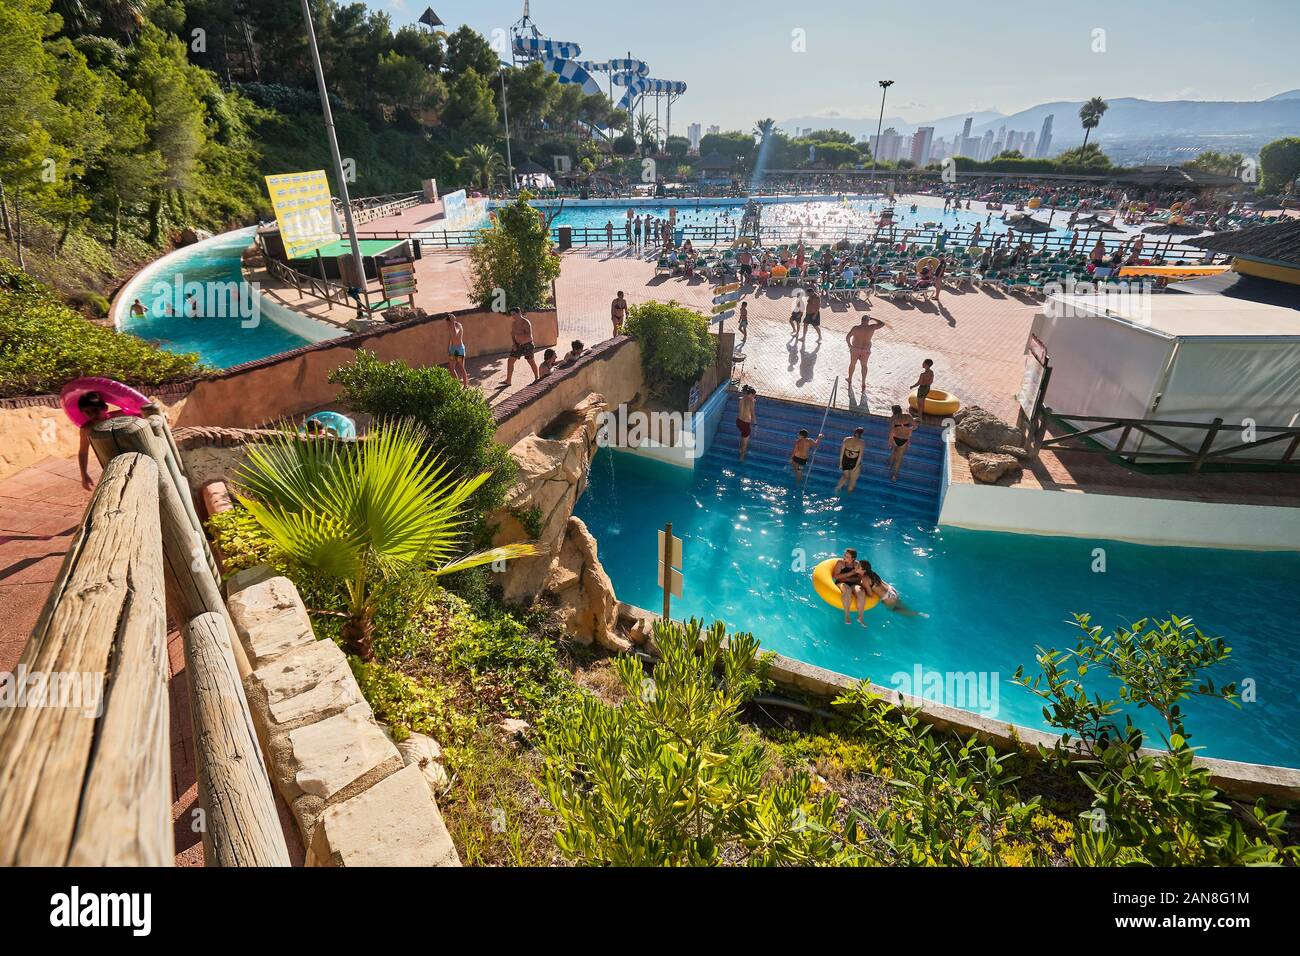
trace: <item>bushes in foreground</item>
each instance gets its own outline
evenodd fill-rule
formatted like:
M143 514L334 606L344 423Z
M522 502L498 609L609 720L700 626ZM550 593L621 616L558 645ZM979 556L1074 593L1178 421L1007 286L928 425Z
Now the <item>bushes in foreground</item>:
M184 379L204 370L197 355L170 353L134 336L92 323L59 301L52 292L6 262L0 261L0 397L46 394L58 391L67 381L83 376L103 376L144 388Z

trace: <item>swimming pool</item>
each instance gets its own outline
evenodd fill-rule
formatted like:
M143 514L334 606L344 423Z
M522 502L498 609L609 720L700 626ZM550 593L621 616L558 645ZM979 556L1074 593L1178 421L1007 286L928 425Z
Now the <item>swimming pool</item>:
M649 609L662 607L654 554L655 532L668 520L684 543L684 597L673 601L674 617L694 616L752 632L764 648L818 666L1018 724L1049 730L1038 699L1010 682L1017 664L1036 676L1035 645L1065 649L1076 642L1070 614L1088 611L1105 630L1147 616L1191 615L1206 634L1223 636L1232 648L1231 659L1213 674L1216 683L1252 681L1258 699L1238 708L1226 702L1194 699L1185 706L1192 743L1210 757L1300 767L1300 646L1293 615L1296 582L1300 580L1300 554L1150 547L1117 542L939 529L927 521L904 517L862 483L848 502L833 498L833 478L811 483L806 497L794 491L785 461L754 457L738 467L726 421L719 439L692 471L619 451L601 450L592 464L589 487L575 510L598 540L600 558L621 600ZM847 547L856 547L911 606L929 616L906 617L877 606L866 614L867 627L843 623L842 612L825 605L810 588L811 567ZM931 678L974 673L988 684L977 700L948 700ZM1147 731L1156 729L1147 712L1133 717ZM1094 571L1101 548L1105 571Z
M217 368L226 368L274 355L343 334L341 330L315 322L268 301L247 285L240 309L204 308L202 317L185 317L184 296L192 289L198 289L201 300L230 302L224 292L242 283L241 255L253 239L254 227L226 233L176 251L150 264L129 282L119 299L117 321L119 329L156 343L163 349L180 353L197 352L204 363ZM138 298L148 311L142 319L129 316L130 304ZM246 307L257 297L257 313Z
M765 228L775 227L783 230L805 230L809 238L835 239L847 230L874 229L876 218L887 203L880 199L846 197L843 201L801 200L762 204L762 222ZM676 208L679 226L738 225L744 208L743 204L721 204L704 198L689 203L669 205L645 201L613 206L564 206L551 225L602 229L608 221L615 226L615 242L620 241L627 211L630 207L636 215L667 219L671 208ZM970 231L978 222L984 234L1005 234L1007 226L999 221L1002 212L989 213L979 209L944 212L942 206L919 205L915 214L910 211L910 198L904 197L893 207L899 233L931 222L950 230ZM1036 239L1049 235L1068 236L1068 213L1057 213L1051 233L1042 233L1029 238ZM1048 211L1033 212L1034 217L1047 221Z

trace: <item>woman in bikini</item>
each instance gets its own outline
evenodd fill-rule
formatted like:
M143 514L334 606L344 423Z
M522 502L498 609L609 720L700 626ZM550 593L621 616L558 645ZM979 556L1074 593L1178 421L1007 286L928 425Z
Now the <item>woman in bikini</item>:
M891 442L890 467L890 476L891 482L896 482L901 463L911 439L915 424L911 415L904 412L899 405L893 405L889 433Z
M869 561L859 562L864 570L864 585L869 594L873 594L891 611L907 616L929 616L910 608L903 604L900 594L892 584L886 582L874 570Z
M811 449L817 446L823 436L819 433L817 439L810 439L808 429L801 429L794 444L791 459L791 466L797 483L803 480L803 469L808 465L808 457Z
M862 565L858 562L856 549L848 548L833 567L831 577L839 588L845 613L845 623L851 623L850 615L856 605L860 624L866 624L863 618L866 607L866 578Z
M853 491L861 471L862 459L862 454L865 449L865 442L863 438L864 429L860 427L855 429L852 435L845 438L842 442L840 453L840 461L841 477L835 489L836 494L847 482L849 494Z

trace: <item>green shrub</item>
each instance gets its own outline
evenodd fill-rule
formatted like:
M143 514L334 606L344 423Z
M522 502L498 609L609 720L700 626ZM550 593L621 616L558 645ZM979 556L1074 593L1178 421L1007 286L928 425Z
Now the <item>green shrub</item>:
M715 340L709 333L709 322L705 316L675 302L664 303L652 302L631 307L624 330L641 344L643 368L651 391L661 393L694 381L714 362L717 348Z
M372 353L361 350L353 361L331 372L330 381L341 386L340 401L355 410L379 419L413 419L424 428L430 448L462 478L490 471L490 476L468 500L468 507L476 513L475 536L481 540L486 529L483 518L502 504L506 493L516 478L518 468L505 447L494 440L496 425L491 408L477 389L466 389L443 367L414 368L401 361L382 362Z
M0 397L57 392L67 381L84 376L105 376L143 389L192 376L202 370L197 355L169 353L136 337L91 322L59 301L52 292L0 259Z
M540 212L528 204L526 193L512 204L496 209L496 221L483 232L470 253L472 277L471 296L483 307L500 311L519 309L526 311L544 308L551 302L552 282L560 275L560 259L551 249L550 235Z
M438 685L417 681L383 663L374 661L367 662L350 655L348 660L363 695L379 719L389 725L398 741L405 740L413 732L427 735L442 742L472 732L473 721L459 713L453 705L454 695Z
M649 679L635 656L619 657L617 670L627 698L616 708L587 695L570 714L558 718L545 743L547 793L558 822L557 844L567 858L582 865L800 865L861 863L861 856L837 833L835 797L811 800L811 778L801 770L782 783L764 783L770 765L766 749L743 734L738 711L762 685L756 642L749 634L732 635L724 649L721 623L702 635L699 621L686 626L655 624L655 640L663 655Z
M1253 807L1224 800L1210 782L1209 768L1196 764L1181 705L1193 695L1235 701L1235 686L1218 686L1204 673L1227 660L1231 652L1222 639L1205 636L1188 618L1173 617L1152 622L1144 618L1108 634L1091 623L1088 615L1075 615L1081 635L1073 649L1065 651L1039 649L1037 659L1043 674L1029 680L1018 667L1014 680L1045 700L1044 716L1064 733L1054 750L1046 753L1061 772L1078 773L1095 796L1077 831L1072 853L1075 863L1090 866L1139 863L1157 866L1300 863L1300 849L1286 839L1285 813L1269 813L1261 799ZM1153 711L1162 722L1158 752L1142 752L1147 740L1126 713L1119 723L1120 703L1089 694L1081 680L1094 670L1120 683L1120 700L1136 709Z

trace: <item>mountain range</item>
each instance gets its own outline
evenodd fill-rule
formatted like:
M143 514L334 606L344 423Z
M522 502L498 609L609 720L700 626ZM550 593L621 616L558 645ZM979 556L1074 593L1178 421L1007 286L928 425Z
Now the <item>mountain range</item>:
M1300 88L1257 101L1207 101L1187 100L1155 101L1126 97L1107 100L1109 108L1090 141L1116 141L1170 137L1205 137L1209 143L1224 136L1251 136L1264 142L1284 135L1300 135ZM949 138L960 132L967 117L972 118L972 135L978 137L1004 125L1009 129L1038 132L1046 115L1055 115L1053 134L1054 149L1078 145L1084 139L1077 114L1084 101L1060 101L1042 104L1008 115L994 111L979 111L913 123L896 116L885 116L883 126L908 135L921 126L934 126L936 138ZM843 130L862 140L877 132L876 118L851 118L825 110L823 115L800 116L778 122L778 127L790 134L805 128Z

